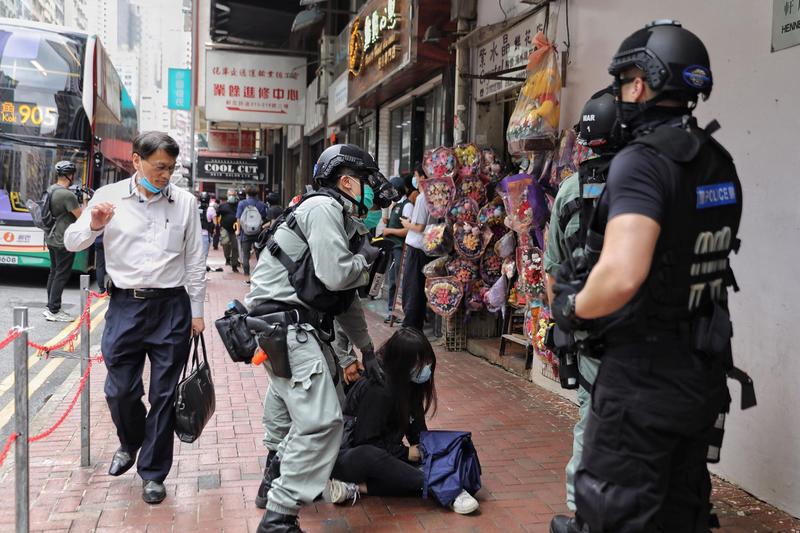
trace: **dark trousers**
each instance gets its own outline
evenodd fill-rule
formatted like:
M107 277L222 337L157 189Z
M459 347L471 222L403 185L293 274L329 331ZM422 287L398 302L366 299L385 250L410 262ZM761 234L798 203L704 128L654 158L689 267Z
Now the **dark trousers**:
M432 259L421 250L407 245L404 261L402 280L403 310L404 314L403 327L411 327L422 330L426 313L425 278L422 271L424 266Z
M719 413L730 401L721 364L711 364L686 351L658 354L644 347L640 354L620 356L610 349L606 352L594 387L591 410L585 432L583 458L575 479L577 516L589 525L591 533L613 532L624 533L661 531L670 532L709 532L711 482L706 463L710 431Z
M62 302L62 295L65 287L71 275L72 266L75 254L63 248L48 247L51 265L47 283L48 302L47 307L51 313L56 313L61 310Z
M403 248L401 245L392 249L391 252L392 262L387 273L388 285L388 312L391 313L394 307L396 291L397 291L397 274L402 256Z
M171 469L173 458L175 389L190 350L191 311L189 298L186 293L165 298L137 299L117 290L112 292L101 347L108 373L105 384L105 394L121 446L130 453L140 449L138 460L138 472L142 479L163 482ZM150 411L146 410L141 398L144 394L142 375L146 356L150 361L149 395Z
M241 248L241 259L243 270L245 275L250 275L250 257L251 251L256 251L254 246L255 242L255 239L243 238L240 240ZM258 259L256 256L256 263Z
M104 244L96 242L95 245L95 259L96 279L100 292L104 292L106 290L105 283L106 272L105 263Z
M212 232L213 236L212 244L214 250L218 250L220 238L220 226L215 224Z
M369 494L377 496L414 496L421 497L423 488L424 476L422 470L393 456L382 448L370 445L362 445L350 449L341 451L334 466L332 477L343 481L355 483L366 483Z

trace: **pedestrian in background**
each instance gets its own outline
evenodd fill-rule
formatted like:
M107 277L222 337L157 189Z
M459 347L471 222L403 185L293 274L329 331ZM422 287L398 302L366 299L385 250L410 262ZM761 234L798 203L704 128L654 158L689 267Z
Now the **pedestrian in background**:
M229 189L227 193L227 201L222 203L217 212L221 235L220 239L226 261L226 265L230 265L234 273L238 272L239 260L239 248L236 236L236 230L237 218L236 214L237 204L239 200L235 190Z
M268 214L267 207L265 203L257 199L257 189L251 186L246 189L246 199L238 203L236 213L236 217L238 222L239 238L241 249L241 260L244 273L248 278L245 283L249 284L250 268L250 258L251 252L255 249L254 245L257 241L263 227Z
M425 279L422 268L431 260L423 250L423 232L429 221L429 214L424 193L418 193L411 220L401 219L402 226L408 230L405 238L406 250L402 278L402 290L404 319L402 325L406 327L412 327L419 330L423 330L426 312ZM416 170L411 186L418 190L420 179Z
M388 221L383 231L384 237L393 243L391 263L387 273L388 295L387 293L388 308L384 323L390 322L393 312L397 287L397 273L401 260L405 238L409 230L403 226L402 219L410 220L413 214L414 206L406 195L405 179L400 177L394 177L390 181L397 191L400 198L390 209Z
M57 182L48 188L50 211L55 220L53 228L45 237L50 259L50 270L47 283L48 304L43 314L47 321L71 322L75 317L62 310L62 294L71 274L75 254L66 248L64 242L65 231L83 212L76 195L68 189L73 183L77 169L75 164L70 161L60 161L55 166Z
M197 203L193 194L169 184L179 153L179 146L170 136L159 132L146 132L134 139L132 161L137 172L130 178L98 189L86 210L67 230L64 239L67 249L73 251L86 250L102 233L107 254L110 299L101 346L107 373L105 394L120 443L107 472L112 476L122 475L132 467L138 455L138 472L143 481L142 497L147 504L158 504L167 496L163 483L171 468L173 459L175 390L183 367L188 358L191 335L199 335L204 329L205 270ZM149 412L141 400L144 393L142 376L146 357L150 359Z

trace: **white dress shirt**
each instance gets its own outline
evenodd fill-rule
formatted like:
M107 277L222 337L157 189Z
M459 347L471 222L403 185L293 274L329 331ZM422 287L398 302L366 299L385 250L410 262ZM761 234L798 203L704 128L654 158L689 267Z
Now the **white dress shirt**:
M78 220L66 229L64 239L65 247L72 252L88 248L100 233L104 234L104 241L107 273L116 287L128 289L185 287L190 297L193 318L202 317L205 297L205 260L202 247L200 222L196 199L191 193L170 185L162 192L148 199L138 191L134 177L99 188ZM108 201L115 206L115 212L108 224L98 232L90 229L92 206Z

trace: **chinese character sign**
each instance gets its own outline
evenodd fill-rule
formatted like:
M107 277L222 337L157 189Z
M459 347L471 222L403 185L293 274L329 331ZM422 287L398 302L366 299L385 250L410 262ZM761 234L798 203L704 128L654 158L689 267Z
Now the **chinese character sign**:
M546 10L542 10L508 29L493 39L477 47L472 49L472 72L479 75L487 75L492 73L526 65L530 54L534 48L533 38L539 30L543 30L545 21ZM497 80L476 79L474 89L477 100L481 100L518 85L522 82ZM505 76L515 78L525 78L525 70L506 74Z
M191 70L187 69L169 68L168 75L168 108L176 110L190 110L191 98Z
M208 120L280 125L301 125L305 123L306 60L302 58L272 55L252 54L214 50L207 50L206 55L206 116Z
M771 51L773 52L800 44L800 0L773 0L772 41Z

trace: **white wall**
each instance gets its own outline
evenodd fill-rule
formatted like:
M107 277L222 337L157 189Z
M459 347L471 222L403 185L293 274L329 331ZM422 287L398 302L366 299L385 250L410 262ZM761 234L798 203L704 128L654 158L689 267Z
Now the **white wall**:
M703 39L709 51L715 86L709 101L700 103L697 114L702 124L716 117L723 127L715 136L733 154L744 188L744 212L741 229L742 249L732 262L741 291L731 297L735 328L734 351L737 364L754 378L759 406L744 412L739 411L739 384L729 381L734 402L728 419L721 463L712 470L757 496L797 516L800 510L800 357L792 328L800 321L800 284L795 277L800 259L797 234L800 229L800 182L797 178L800 131L800 115L797 104L800 87L800 46L770 54L771 2L732 2L728 0L707 0L701 3L694 0L608 0L570 2L571 62L568 69L567 86L562 95L562 127L574 124L587 97L611 81L606 69L621 40L650 20L662 18L677 19ZM566 40L564 10L562 5L557 43Z

